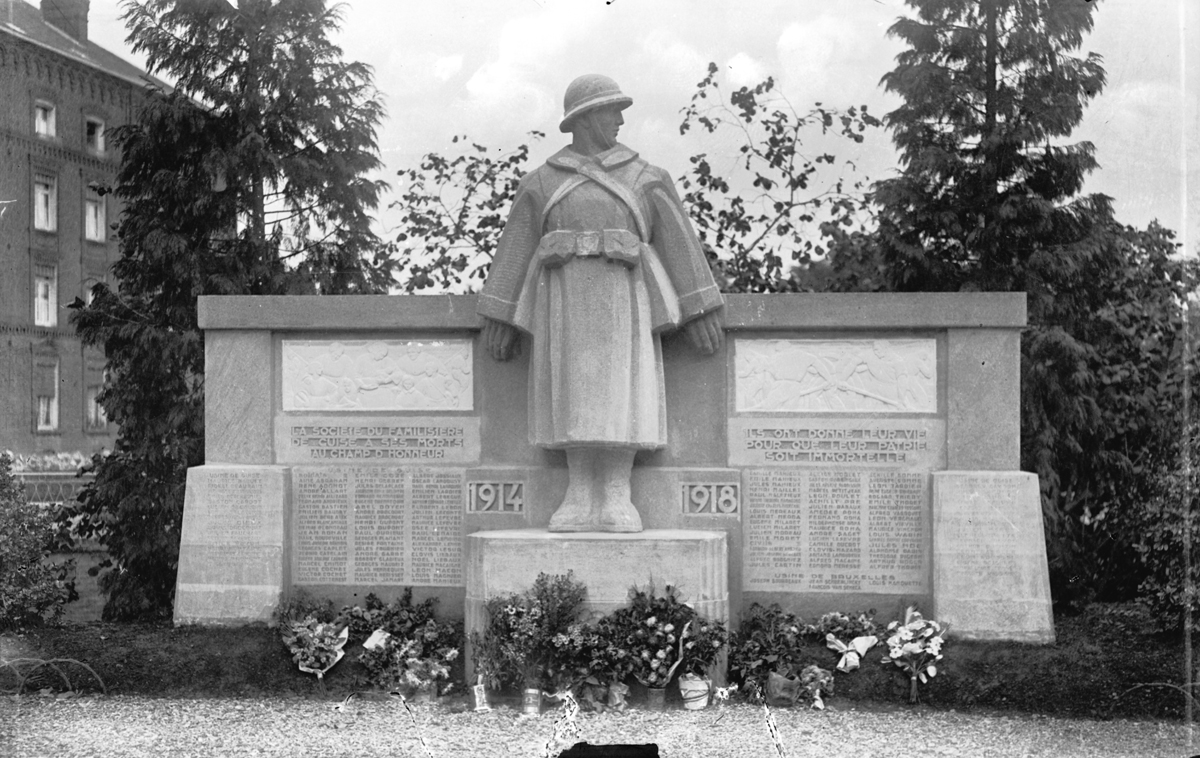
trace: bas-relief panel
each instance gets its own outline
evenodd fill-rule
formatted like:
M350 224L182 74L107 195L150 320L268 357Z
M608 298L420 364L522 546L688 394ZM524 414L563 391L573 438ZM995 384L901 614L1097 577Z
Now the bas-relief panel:
M284 340L282 344L282 407L284 411L465 411L473 409L472 344L470 340Z
M933 413L937 412L936 339L848 339L836 340L738 339L735 348L735 411L740 412L810 412Z

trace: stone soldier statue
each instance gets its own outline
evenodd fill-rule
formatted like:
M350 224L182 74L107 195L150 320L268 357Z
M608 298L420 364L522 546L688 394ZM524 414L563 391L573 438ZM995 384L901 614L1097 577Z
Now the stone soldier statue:
M522 179L479 301L478 311L484 318L483 342L495 360L505 361L519 352L520 331L532 335L529 393L529 434L531 445L566 451L569 479L566 496L548 524L551 531L641 532L641 519L630 498L630 477L636 451L659 449L667 443L660 333L683 326L692 344L705 355L715 352L724 342L719 312L724 304L699 242L668 174L616 141L623 110L633 104L613 80L597 74L576 78L567 88L560 131L573 133L572 143Z

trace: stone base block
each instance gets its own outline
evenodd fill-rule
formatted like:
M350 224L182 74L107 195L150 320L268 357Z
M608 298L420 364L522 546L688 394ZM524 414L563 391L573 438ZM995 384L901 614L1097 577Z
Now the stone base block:
M667 584L680 588L681 597L692 604L700 615L729 622L727 551L725 532L678 530L651 530L630 534L588 532L580 533L550 533L542 529L477 532L467 536L465 620L466 632L482 631L486 624L485 601L493 596L524 591L532 586L539 573L564 574L572 570L576 579L587 585L589 610L607 613L627 604L630 587L651 584L660 590ZM472 667L468 657L468 676Z
M284 523L287 467L224 464L190 468L187 477L174 615L174 624L235 625L270 621L284 586Z
M978 471L933 472L933 599L935 619L950 625L952 636L968 639L1003 640L1049 644L1055 641L1043 523L1037 474L1022 472Z

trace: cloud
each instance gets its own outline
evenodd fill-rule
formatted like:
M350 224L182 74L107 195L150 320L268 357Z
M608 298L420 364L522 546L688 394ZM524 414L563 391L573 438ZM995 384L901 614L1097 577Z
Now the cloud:
M789 24L780 35L776 44L781 69L780 80L789 97L797 97L800 102L821 101L828 105L846 106L880 100L879 78L890 69L890 47L899 52L903 45L883 37L882 30L876 35L866 31L863 24L847 23L845 19L823 15L810 20Z
M766 67L760 62L744 52L739 52L726 63L726 80L736 88L756 85L767 77Z
M567 71L566 60L573 55L577 46L586 41L589 31L595 24L595 15L604 8L561 2L546 2L541 10L511 20L503 25L498 34L494 54L475 69L465 84L466 96L460 104L472 118L491 120L496 123L512 126L515 118L524 125L544 123L553 119L560 109L561 92L552 92L547 87L546 71ZM554 82L556 88L565 87L565 82Z
M684 42L676 33L665 28L654 28L642 37L640 43L640 52L646 58L645 68L654 72L654 78L665 83L692 86L698 75L702 75L709 60L694 47Z
M464 60L463 55L459 55L443 56L435 61L433 69L434 76L441 81L446 81L451 78L462 69Z

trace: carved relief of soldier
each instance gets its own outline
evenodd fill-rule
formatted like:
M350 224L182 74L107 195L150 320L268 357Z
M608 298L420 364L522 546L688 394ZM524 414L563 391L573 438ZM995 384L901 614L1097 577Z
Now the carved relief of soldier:
M717 351L724 341L720 313L724 304L700 244L668 174L616 140L631 100L612 79L586 74L567 86L560 131L572 134L572 142L522 179L477 307L484 319L483 342L495 360L508 360L520 350L521 332L530 335L532 346L529 383L529 439L534 446L565 450L569 473L566 496L548 524L551 531L642 531L641 519L630 497L630 477L636 452L664 447L667 441L660 334L683 327L692 345L705 355Z

